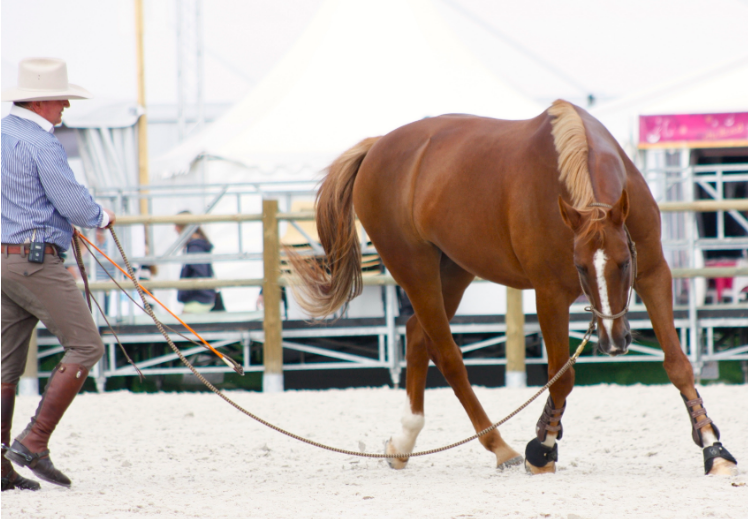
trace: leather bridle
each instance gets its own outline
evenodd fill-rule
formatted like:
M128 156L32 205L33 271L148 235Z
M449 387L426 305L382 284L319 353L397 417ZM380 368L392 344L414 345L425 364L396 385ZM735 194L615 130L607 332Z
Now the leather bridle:
M585 307L585 311L591 312L600 319L606 319L615 320L625 315L628 311L631 301L635 283L637 276L637 252L635 243L632 239L629 230L624 223L624 229L626 233L631 259L632 266L631 275L631 283L627 302L624 308L621 312L611 315L604 314L595 308L592 302L593 300L587 293L580 273L578 272L581 287L583 292L589 301L591 306ZM588 205L591 207L599 207L607 209L613 209L611 205L599 202L595 202Z

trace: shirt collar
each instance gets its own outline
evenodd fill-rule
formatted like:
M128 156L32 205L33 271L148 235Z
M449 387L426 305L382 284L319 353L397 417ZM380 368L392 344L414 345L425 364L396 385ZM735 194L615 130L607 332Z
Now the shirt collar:
M48 133L54 133L54 125L50 122L34 112L16 105L12 105L9 114L21 118L29 120L35 123Z

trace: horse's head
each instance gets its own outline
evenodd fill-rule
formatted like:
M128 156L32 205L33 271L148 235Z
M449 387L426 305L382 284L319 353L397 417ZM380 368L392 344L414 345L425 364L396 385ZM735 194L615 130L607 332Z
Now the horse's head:
M631 287L635 277L636 259L632 253L634 249L624 225L629 211L628 193L624 190L621 197L613 206L597 203L588 208L577 210L559 197L560 212L565 223L574 233L574 263L579 275L581 285L598 320L598 346L601 352L614 356L627 353L632 338L628 321L625 314L628 308Z

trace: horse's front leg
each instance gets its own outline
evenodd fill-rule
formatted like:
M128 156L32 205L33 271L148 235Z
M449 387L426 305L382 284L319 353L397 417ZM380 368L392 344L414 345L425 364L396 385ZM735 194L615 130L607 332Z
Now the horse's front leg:
M525 455L525 467L531 474L555 473L558 456L557 441L562 438L563 430L561 419L566 406L566 399L572 390L574 382L574 370L570 367L549 389L550 393L543 412L536 426L536 437L527 444ZM569 359L568 323L569 319L568 305L565 299L557 294L550 294L537 292L537 307L538 317L547 351L549 361L548 366L548 378L550 379L560 371Z
M695 387L693 370L690 362L681 348L674 325L672 306L672 283L670 270L663 260L656 268L650 269L638 277L635 288L645 304L656 335L664 354L664 366L669 378L679 391L686 405L692 428L692 438L697 445L703 449L705 469L705 473L711 475L733 475L737 473L737 461L721 444L719 431L707 414L701 398Z

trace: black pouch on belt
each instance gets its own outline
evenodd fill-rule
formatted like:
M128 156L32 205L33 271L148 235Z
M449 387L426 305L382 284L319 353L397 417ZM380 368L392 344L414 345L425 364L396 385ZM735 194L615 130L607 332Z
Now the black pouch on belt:
M31 242L30 247L28 258L28 262L39 263L43 263L44 261L46 243L42 242Z

